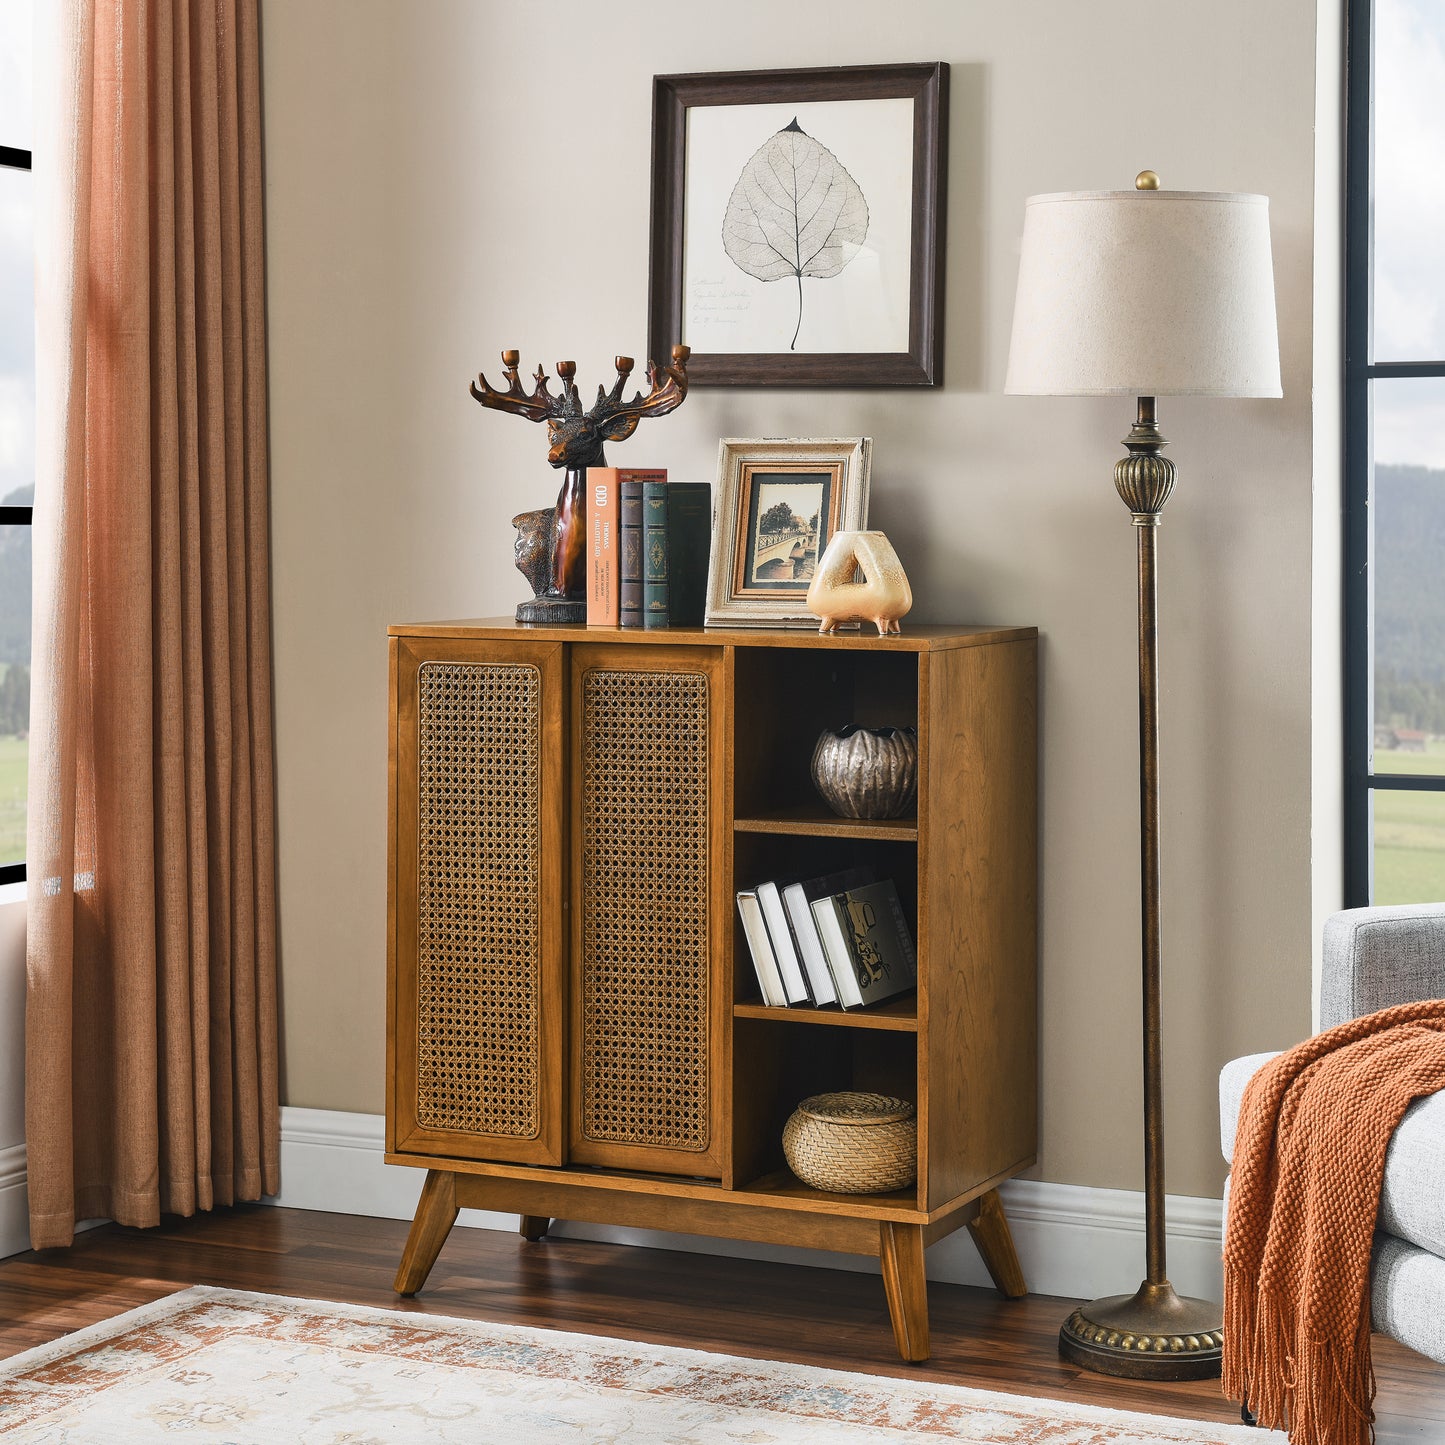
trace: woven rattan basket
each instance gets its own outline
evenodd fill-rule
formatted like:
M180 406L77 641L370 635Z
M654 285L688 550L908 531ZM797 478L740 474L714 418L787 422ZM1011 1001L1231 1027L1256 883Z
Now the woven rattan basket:
M788 1165L799 1179L815 1188L834 1193L882 1193L903 1189L917 1178L917 1125L914 1105L898 1098L863 1092L839 1092L812 1096L802 1101L784 1126L783 1145Z

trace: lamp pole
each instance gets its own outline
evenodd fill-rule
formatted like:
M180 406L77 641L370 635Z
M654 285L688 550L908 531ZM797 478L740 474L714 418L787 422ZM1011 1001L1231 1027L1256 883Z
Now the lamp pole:
M1155 397L1139 397L1136 421L1125 441L1131 455L1116 465L1115 488L1131 511L1137 539L1142 963L1143 975L1143 1073L1147 1283L1157 1286L1167 1283L1164 1204L1165 1174L1160 1005L1162 974L1162 933L1160 903L1160 845L1157 578L1157 539L1161 514L1174 485L1175 467L1160 451L1167 443L1159 432Z
M1131 513L1137 543L1143 1025L1146 1276L1135 1295L1108 1297L1077 1308L1061 1328L1059 1345L1062 1356L1090 1370L1116 1376L1169 1380L1208 1378L1221 1373L1222 1311L1217 1303L1178 1296L1168 1279L1166 1266L1165 1169L1160 1008L1162 944L1160 905L1160 849L1157 576L1157 540L1162 511L1174 488L1175 465L1161 454L1167 443L1159 430L1155 397L1139 396L1135 422L1123 443L1130 454L1115 465L1115 488Z

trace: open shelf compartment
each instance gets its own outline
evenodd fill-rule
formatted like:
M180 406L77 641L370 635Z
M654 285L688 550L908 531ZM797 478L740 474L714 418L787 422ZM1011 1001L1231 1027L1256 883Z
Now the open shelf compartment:
M764 881L788 882L813 878L859 866L871 867L878 880L893 879L915 949L919 939L918 916L918 856L914 839L893 834L884 839L851 836L847 834L794 835L759 833L736 833L734 839L734 888L749 889ZM733 906L733 1004L764 1006L742 922ZM846 1011L846 1019L876 1014L896 1003L917 1019L916 994L912 992L867 1008ZM834 1006L823 1012L829 1018L845 1017L844 1011ZM796 1005L789 1009L766 1011L786 1016L807 1006ZM874 1026L861 1021L852 1027Z
M736 1188L832 1198L801 1183L788 1171L782 1148L783 1126L800 1101L813 1095L852 1090L878 1093L917 1104L919 1097L917 1034L907 1030L825 1027L786 1016L790 1010L772 1010L782 1018L736 1015L734 1021L733 1122L733 1179ZM913 1186L893 1194L867 1197L880 1202L916 1204L918 1194Z
M734 818L740 820L851 825L855 821L836 818L817 795L811 779L811 758L821 732L854 724L869 727L918 727L918 653L866 650L838 651L761 647L734 650ZM902 826L916 828L916 819L911 817ZM801 828L779 828L775 831L805 831Z

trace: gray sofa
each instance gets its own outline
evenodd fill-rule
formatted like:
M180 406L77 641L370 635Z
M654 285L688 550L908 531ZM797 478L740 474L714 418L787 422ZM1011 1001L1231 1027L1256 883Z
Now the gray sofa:
M1389 1146L1372 1261L1372 1319L1373 1327L1438 1362L1445 1363L1445 1093L1416 1100L1407 1111ZM1395 1004L1445 996L1445 904L1353 909L1332 916L1325 925L1321 990L1321 1025L1324 1029ZM1231 1160L1241 1099L1250 1075L1275 1054L1265 1053L1232 1060L1220 1075L1221 1144L1226 1161Z

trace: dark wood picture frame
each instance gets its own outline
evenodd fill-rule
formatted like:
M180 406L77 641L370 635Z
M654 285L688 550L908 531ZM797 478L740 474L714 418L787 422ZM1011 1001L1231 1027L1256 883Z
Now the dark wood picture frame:
M868 387L904 385L936 386L942 383L943 318L949 66L932 63L672 75L654 77L648 355L665 357L682 337L687 111L694 107L897 99L914 100L908 346L905 352L804 352L724 353L693 350L688 367L690 386L799 386Z

